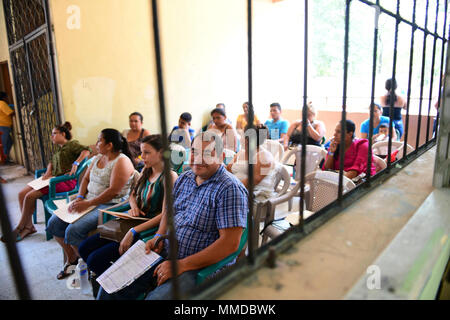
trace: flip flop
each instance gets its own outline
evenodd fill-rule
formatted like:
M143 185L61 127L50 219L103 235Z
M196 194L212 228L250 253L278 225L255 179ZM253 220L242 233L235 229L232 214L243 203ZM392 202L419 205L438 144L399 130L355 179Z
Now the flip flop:
M57 278L59 280L65 279L66 278L71 275L75 272L75 268L78 262L77 259L75 262L71 263L66 263L63 268L63 270L58 273ZM66 270L73 266L72 270L69 271L71 272L66 272L69 270Z
M20 230L17 228L11 232L14 234L12 235L16 237L16 242L17 240L18 235L19 237L19 233L24 229L20 229ZM6 240L3 235L0 237L0 241L5 242L6 242Z
M16 242L18 242L22 240L28 236L37 232L37 231L33 226L33 229L29 228L24 228L20 231L19 232L16 237ZM30 231L22 235L20 233L24 231L25 230Z

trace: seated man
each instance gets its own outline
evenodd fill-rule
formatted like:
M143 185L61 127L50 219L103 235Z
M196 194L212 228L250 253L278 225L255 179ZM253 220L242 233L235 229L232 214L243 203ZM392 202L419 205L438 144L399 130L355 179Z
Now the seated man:
M265 126L269 129L269 139L276 140L282 144L284 144L284 140L288 130L289 126L289 122L281 118L281 107L279 103L272 103L270 106L270 114L272 119L270 119L265 122Z
M178 278L180 290L185 293L195 286L197 274L199 270L222 260L238 249L243 229L247 224L247 215L248 207L247 190L241 182L225 169L222 163L223 154L220 138L209 132L205 132L196 136L192 145L190 162L192 170L184 173L176 180L173 190L174 200L174 219L175 233L178 244ZM171 299L171 286L172 270L170 261L166 260L151 268L127 287L113 294L108 294L101 288L97 299L135 299L142 294L152 290L145 298L149 300L156 299ZM168 257L169 241L162 242L156 247L156 242L159 236L168 232L167 217L164 212L156 237L146 243L147 252L154 251L160 254L164 258Z
M168 138L169 139L169 143L173 143L180 144L186 148L189 148L192 140L194 136L195 130L190 127L192 118L191 114L187 112L181 114L178 122L178 126L174 126Z

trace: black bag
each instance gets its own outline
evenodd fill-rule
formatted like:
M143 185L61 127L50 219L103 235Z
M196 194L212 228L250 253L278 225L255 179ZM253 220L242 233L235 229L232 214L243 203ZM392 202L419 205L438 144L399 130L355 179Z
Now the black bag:
M100 234L100 238L106 239L118 242L120 242L124 237L129 230L131 228L143 223L143 220L133 219L114 219L102 224L97 227Z

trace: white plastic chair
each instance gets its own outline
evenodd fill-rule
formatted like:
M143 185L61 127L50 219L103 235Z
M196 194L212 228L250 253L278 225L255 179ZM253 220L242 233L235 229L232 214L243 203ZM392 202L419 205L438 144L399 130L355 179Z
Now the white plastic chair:
M260 146L262 147L271 153L276 161L280 162L283 158L284 153L284 149L283 145L276 140L266 139L264 143Z
M326 156L327 152L325 149L318 146L312 145L306 145L305 174L306 175L318 169L321 162ZM300 145L284 153L282 163L286 165L296 165L296 173L294 178L297 182L300 179L301 157L302 146Z
M266 223L270 223L273 219L273 217L267 217L267 201L271 199L269 199L263 202L258 202L255 208L254 213L254 227L249 234L253 238L253 243L258 244L259 242L259 236L261 224L262 222L264 230ZM276 161L274 170L276 175L274 182L274 190L276 194L272 199L276 199L286 194L290 185L290 176L288 172L284 166L277 162ZM262 244L266 243L264 240Z
M333 201L337 199L338 195L339 177L339 173L332 171L325 171L317 170L305 176L305 184L309 184L309 189L305 197L306 209L313 212L317 212L318 211ZM355 188L355 183L350 179L344 176L343 177L343 194Z
M388 151L388 141L379 141L381 142L377 142L372 145L373 154L375 155L382 156L386 156ZM403 152L404 142L402 141L392 141L392 152L398 150L398 154L397 152L398 157L403 157ZM407 145L407 154L411 153L415 149L413 147L408 144Z
M375 164L377 173L382 170L386 168L387 166L386 162L381 158L375 155L373 155L373 160Z

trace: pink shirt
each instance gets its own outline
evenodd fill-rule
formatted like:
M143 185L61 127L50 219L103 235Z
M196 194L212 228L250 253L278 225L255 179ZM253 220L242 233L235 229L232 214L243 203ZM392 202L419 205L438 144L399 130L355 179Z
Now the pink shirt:
M362 173L367 171L368 139L354 139L351 145L345 153L344 159L344 171L349 172L347 171L353 170L357 171L358 175ZM333 166L334 164L334 170L339 170L339 155L335 153L334 161ZM373 157L372 155L371 171L371 175L376 175L376 169Z

